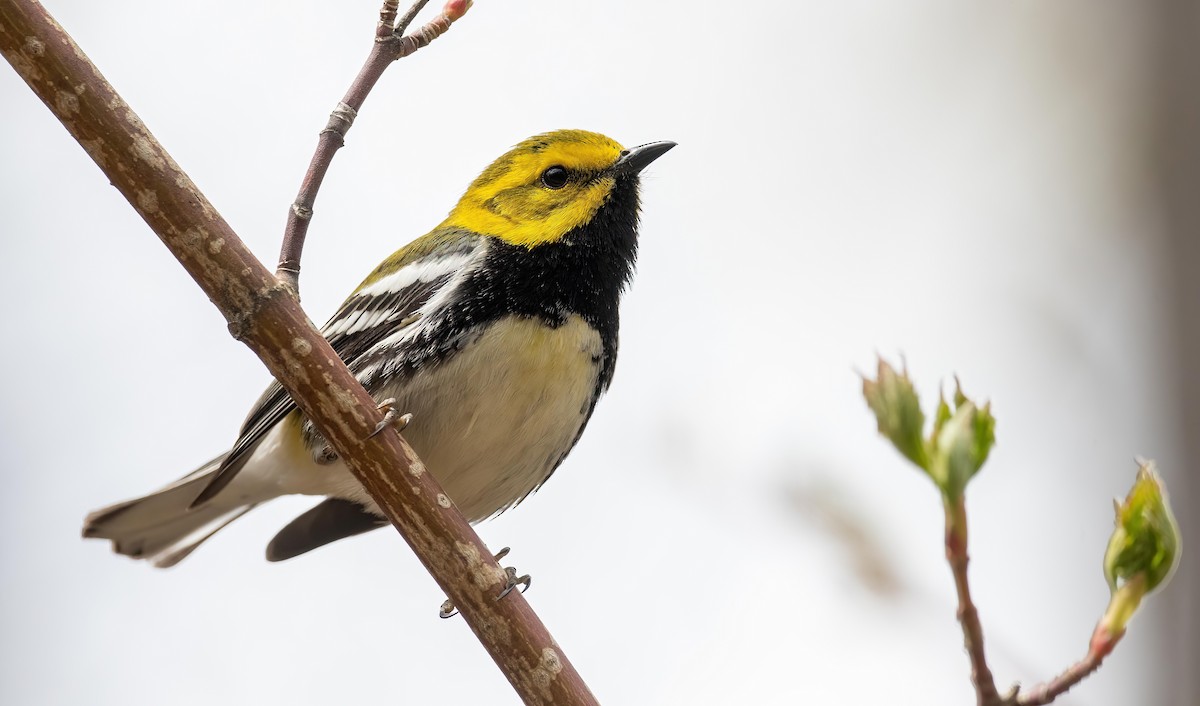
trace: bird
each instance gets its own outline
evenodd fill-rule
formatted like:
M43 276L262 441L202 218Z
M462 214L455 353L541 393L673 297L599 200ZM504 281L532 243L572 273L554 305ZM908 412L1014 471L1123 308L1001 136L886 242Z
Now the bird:
M619 300L632 279L638 246L640 172L676 144L666 140L628 148L601 134L582 130L557 130L525 139L494 161L473 181L441 224L384 259L348 297L320 331L368 392L389 409L405 411L405 438L470 523L484 520L515 506L545 483L576 443L613 378L618 348ZM147 495L96 510L84 518L83 537L109 540L115 552L164 568L176 565L216 532L264 502L291 493L325 498L281 529L267 546L266 559L277 562L389 524L382 512L277 381L272 383L253 406L231 448L177 481Z

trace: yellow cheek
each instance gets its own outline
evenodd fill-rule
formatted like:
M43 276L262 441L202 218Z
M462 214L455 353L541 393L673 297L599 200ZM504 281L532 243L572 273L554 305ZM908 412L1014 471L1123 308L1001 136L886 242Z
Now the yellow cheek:
M529 247L558 240L570 231L587 223L604 203L613 186L613 179L606 176L573 193L540 190L513 194L507 197L495 197L483 203L460 203L447 221L447 225L463 228L477 233L495 236L511 244Z

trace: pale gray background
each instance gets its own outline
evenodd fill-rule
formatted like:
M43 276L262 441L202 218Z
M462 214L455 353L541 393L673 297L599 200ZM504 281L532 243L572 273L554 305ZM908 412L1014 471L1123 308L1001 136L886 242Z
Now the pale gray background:
M543 492L479 530L536 579L528 597L601 700L611 704L973 703L942 546L937 493L876 436L854 371L870 369L875 351L905 355L926 400L956 371L970 394L993 399L1000 445L969 495L974 585L999 683L1041 681L1080 655L1107 597L1099 562L1111 524L1111 498L1128 489L1137 453L1158 459L1186 529L1195 525L1186 429L1178 418L1190 384L1180 341L1178 233L1163 181L1165 97L1193 89L1160 63L1164 38L1179 28L1156 4L901 2L480 2L448 36L392 69L367 104L321 194L304 265L304 306L320 323L378 259L438 223L473 176L515 141L561 126L600 130L627 144L670 138L681 145L647 171L639 276L625 301L619 373L578 448ZM160 573L77 537L85 512L172 480L226 446L268 377L174 260L13 72L0 67L0 316L4 322L0 516L0 702L7 704L454 704L517 701L461 621L438 621L439 590L390 529L275 566L261 559L268 537L312 501L281 500L237 522L176 569ZM286 212L326 116L367 54L378 2L52 2L47 5L252 248L272 265ZM1195 704L1195 574L1186 571L1147 606L1108 665L1063 704Z

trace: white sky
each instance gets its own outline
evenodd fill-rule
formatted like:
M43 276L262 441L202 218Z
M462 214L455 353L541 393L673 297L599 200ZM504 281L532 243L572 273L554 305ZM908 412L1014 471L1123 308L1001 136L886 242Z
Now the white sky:
M1114 497L1132 482L1135 453L1157 458L1168 483L1182 482L1165 345L1157 216L1146 176L1145 47L1135 4L906 2L900 3L480 2L448 36L391 69L366 105L319 198L303 271L304 305L321 323L377 260L439 222L474 175L510 145L531 134L567 126L601 131L629 145L668 138L681 145L647 171L639 276L624 303L621 358L613 388L578 447L546 488L517 510L479 527L483 538L536 578L529 599L602 702L616 704L968 703L972 698L942 546L937 492L877 437L854 371L869 369L875 352L905 355L926 400L956 371L969 394L994 400L1000 445L969 493L974 586L999 684L1042 681L1080 655L1108 596L1099 569ZM383 530L280 565L262 561L266 541L312 501L288 498L252 513L170 572L154 571L77 537L85 512L172 481L228 444L268 378L258 360L228 336L218 313L13 71L0 70L0 314L7 328L0 419L6 493L0 493L0 703L31 704L516 703L516 699L462 622L436 619L442 596L395 534ZM178 4L46 0L52 11L252 248L273 265L285 215L321 127L370 47L378 1ZM1150 600L1117 654L1065 704L1165 703L1160 604Z

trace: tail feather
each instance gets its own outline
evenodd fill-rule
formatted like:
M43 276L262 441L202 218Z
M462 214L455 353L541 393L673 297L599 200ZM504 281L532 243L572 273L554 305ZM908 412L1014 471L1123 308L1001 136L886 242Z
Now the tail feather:
M156 555L153 561L153 565L158 568L168 568L174 566L188 556L202 543L232 522L256 507L256 504L250 504L221 519L220 523L211 523L202 527L200 531L189 535L187 539L175 544L168 550Z
M115 552L138 559L144 559L161 568L172 566L184 558L207 538L252 508L255 504L243 504L234 496L226 500L219 496L198 507L189 508L217 472L224 454L205 464L189 475L149 495L103 508L88 515L83 526L83 537L110 539Z

